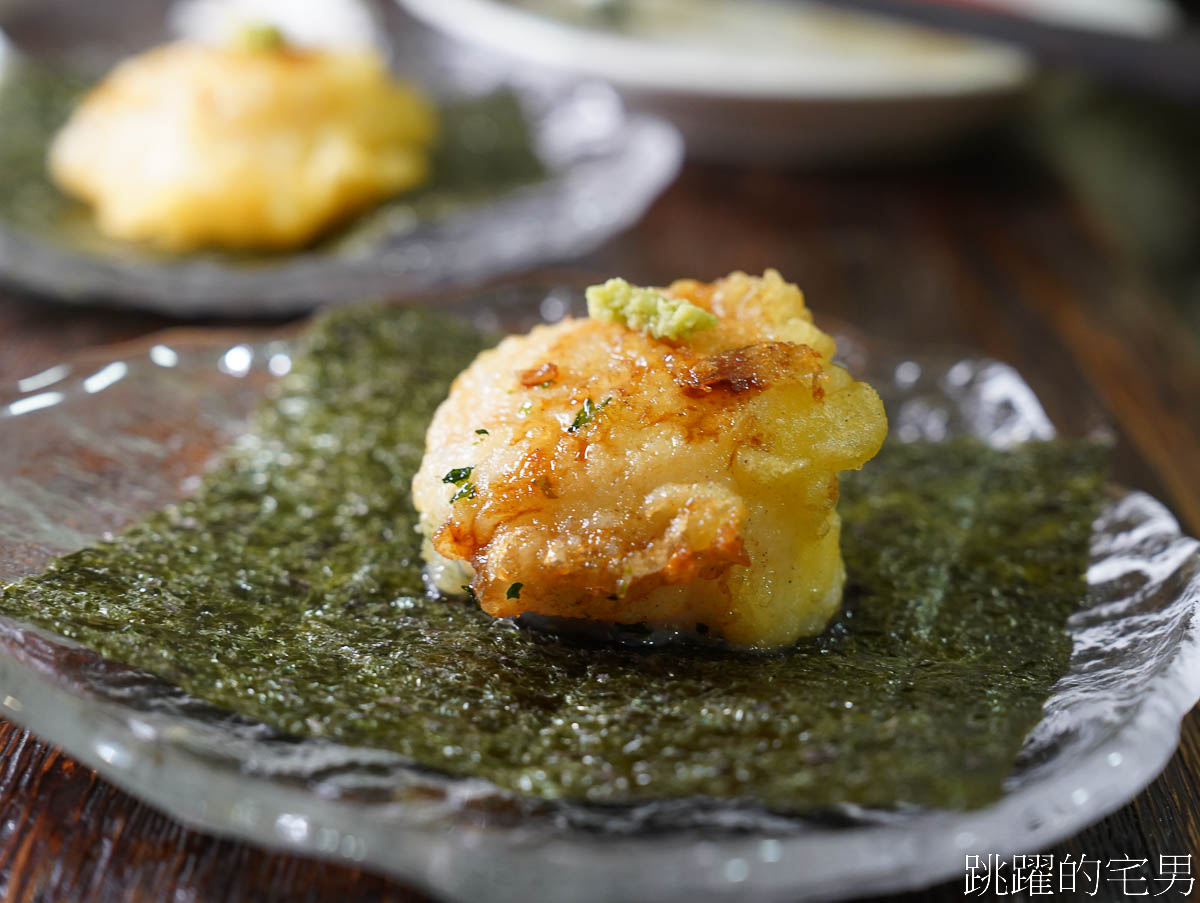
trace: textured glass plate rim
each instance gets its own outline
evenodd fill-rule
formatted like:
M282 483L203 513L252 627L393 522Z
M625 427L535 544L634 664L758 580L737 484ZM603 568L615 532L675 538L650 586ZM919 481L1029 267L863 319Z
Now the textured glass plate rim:
M686 893L699 899L730 899L750 892L760 899L830 899L920 887L962 873L964 854L1036 852L1120 807L1155 778L1175 751L1181 720L1200 695L1200 580L1194 576L1176 600L1188 625L1169 662L1140 697L1136 712L1107 743L1075 761L1070 781L1034 781L983 809L970 812L898 813L893 821L775 836L759 832L707 838L687 830L650 838L556 836L509 827L458 825L450 832L437 822L444 809L479 796L497 796L489 784L468 780L446 780L448 801L425 811L410 802L363 804L241 772L172 741L170 733L152 730L122 705L67 690L34 665L0 654L0 703L4 715L54 743L114 783L193 827L279 849L354 863L389 874L453 899L594 901L607 899L660 900ZM1113 488L1113 500L1099 520L1123 523L1122 535L1159 539L1173 561L1194 562L1200 542L1184 537L1165 507L1145 494ZM0 617L0 636L24 635L58 648L76 648L72 642ZM231 343L226 332L205 360L210 366ZM74 719L61 721L46 713L76 707L84 700ZM82 380L69 380L55 387L69 398ZM131 350L103 360L134 360ZM0 424L14 418L0 407Z
M666 121L650 115L623 111L618 125L620 136L605 153L587 153L560 166L548 162L548 176L418 227L417 232L380 237L366 254L316 254L301 252L281 258L281 262L238 268L202 258L155 263L104 257L73 250L0 222L0 277L61 302L143 308L184 316L220 314L243 317L303 313L342 300L419 292L442 286L479 282L491 276L587 253L639 221L656 197L674 180L683 162L683 137ZM535 133L577 101L580 95L569 91L532 119ZM0 78L4 71L4 46L0 43ZM517 240L487 240L502 233ZM521 223L538 223L538 228L518 228ZM526 87L513 83L519 97Z

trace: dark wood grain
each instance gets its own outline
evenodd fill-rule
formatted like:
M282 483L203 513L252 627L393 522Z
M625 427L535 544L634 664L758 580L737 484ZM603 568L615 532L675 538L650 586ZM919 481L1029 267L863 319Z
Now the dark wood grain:
M344 867L288 856L267 854L246 845L193 832L117 790L81 766L6 721L0 724L0 810L4 818L0 831L0 897L6 901L103 901L228 900L285 901L372 900L406 903L427 898L381 878Z
M816 176L692 165L637 227L571 267L574 276L623 274L636 281L661 282L683 274L709 279L734 268L757 271L772 265L804 287L813 307L900 347L949 346L1005 359L1022 370L1063 430L1085 433L1107 417L1118 439L1114 478L1165 499L1195 532L1200 525L1200 344L1124 263L1102 224L1093 223L1018 150L985 145L967 155L923 168ZM397 883L338 866L275 854L190 831L128 796L20 730L0 722L0 901L237 900L394 901L422 899ZM1181 748L1158 780L1126 807L1054 850L1102 858L1200 852L1200 720L1195 713L1185 721ZM175 324L163 317L104 309L76 310L0 288L0 384L41 369L75 351L132 337ZM961 880L904 899L961 899ZM1092 899L1114 899L1112 887Z

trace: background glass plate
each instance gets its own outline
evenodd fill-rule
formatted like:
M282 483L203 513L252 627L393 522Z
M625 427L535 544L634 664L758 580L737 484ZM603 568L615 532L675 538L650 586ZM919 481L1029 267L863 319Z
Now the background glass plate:
M384 34L398 68L438 97L450 100L480 96L500 88L513 89L526 116L545 176L483 199L464 200L432 216L416 215L403 202L393 211L368 213L342 244L334 238L323 247L243 262L213 254L156 258L144 253L98 253L0 222L0 276L61 300L147 307L178 315L220 314L234 316L281 315L366 297L395 296L450 284L479 281L491 275L585 253L638 220L655 197L674 179L682 158L682 140L670 125L646 115L628 115L616 93L600 84L566 84L557 78L518 71L451 44L396 11L388 12ZM49 0L11 22L10 45L65 69L101 73L123 56L164 40L162 5L133 0L105 3L102 10L56 0ZM0 34L0 77L4 72L5 42Z
M726 900L750 895L762 900L827 899L921 886L961 872L964 854L1035 852L1119 807L1155 777L1176 747L1180 720L1200 694L1200 639L1195 622L1200 596L1200 544L1184 536L1163 506L1142 493L1115 490L1095 526L1087 600L1069 623L1075 646L1069 673L1060 680L998 803L972 812L847 810L819 820L782 817L753 806L687 800L616 809L525 800L477 780L444 778L387 752L287 736L189 697L165 682L18 623L0 618L0 711L99 771L106 778L192 825L274 847L360 863L450 898L481 901ZM290 367L290 341L257 333L174 331L100 357L65 363L0 392L0 579L15 579L186 492L211 453L237 434L270 380ZM928 356L894 360L848 335L841 355L885 396L895 437L907 441L973 433L999 446L1055 434L1033 393L1011 368L992 361ZM485 325L526 326L538 316L561 317L576 295L524 285L478 295L467 308Z

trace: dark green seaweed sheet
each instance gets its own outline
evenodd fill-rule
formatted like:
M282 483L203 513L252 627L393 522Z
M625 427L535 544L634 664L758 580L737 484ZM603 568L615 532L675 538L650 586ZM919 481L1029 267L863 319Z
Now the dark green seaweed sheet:
M452 378L486 342L464 322L412 310L359 307L321 318L278 394L195 497L147 519L116 539L68 556L0 594L0 611L77 640L106 655L161 675L199 697L289 732L394 750L449 773L478 776L535 796L610 802L696 795L757 799L776 809L799 811L846 801L878 806L974 807L995 798L1054 681L1067 667L1070 644L1063 623L1083 596L1085 556L1104 473L1104 451L1083 443L1034 444L1000 453L973 441L889 446L866 469L843 480L844 550L849 576L844 612L824 636L769 656L693 646L650 650L573 644L489 618L467 601L428 598L423 588L408 484L421 456L425 426Z
M418 224L432 222L467 206L485 202L517 187L547 176L535 152L530 127L514 93L502 89L480 97L451 99L438 107L442 135L433 159L433 174L428 186L383 204L354 219L321 240L309 251L332 255L354 255L399 231L411 230ZM80 77L25 60L12 63L0 82L0 222L81 252L119 258L166 262L180 257L139 244L107 238L95 228L89 208L59 192L46 174L46 148L88 84ZM189 260L201 259L246 267L280 260L283 253L209 252L187 254Z

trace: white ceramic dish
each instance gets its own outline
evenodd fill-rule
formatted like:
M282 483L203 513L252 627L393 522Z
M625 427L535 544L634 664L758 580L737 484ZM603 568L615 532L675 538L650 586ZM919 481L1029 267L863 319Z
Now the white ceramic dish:
M962 131L1009 107L1034 74L1032 64L1022 53L997 45L944 37L788 2L700 0L686 18L677 10L687 8L689 0L640 0L647 11L628 32L577 25L533 10L573 5L567 0L521 5L494 0L398 0L414 15L464 41L578 76L600 78L615 84L633 108L654 112L672 120L684 133L692 154L745 161L819 162L925 143ZM1149 35L1172 27L1177 15L1164 0L1114 0L1100 5L1069 0L1007 0L1015 8L1051 20ZM681 23L672 35L670 21Z

